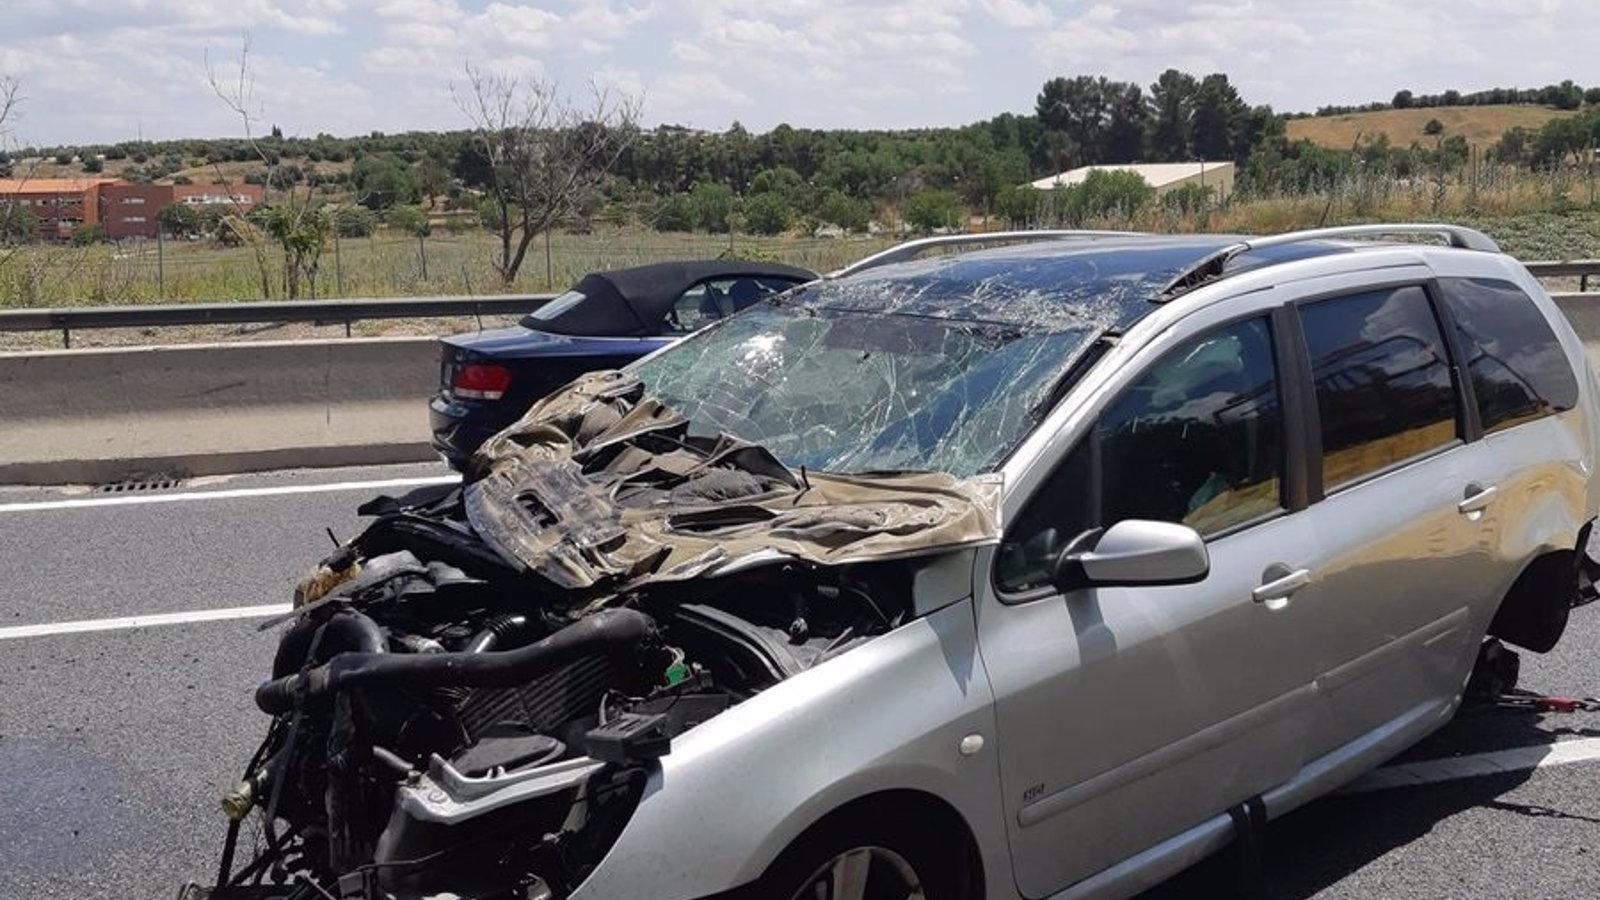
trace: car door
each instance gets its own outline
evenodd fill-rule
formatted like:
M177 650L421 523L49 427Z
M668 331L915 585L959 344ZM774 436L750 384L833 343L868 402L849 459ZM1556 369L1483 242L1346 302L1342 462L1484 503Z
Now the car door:
M1307 511L1312 549L1297 571L1307 583L1292 601L1317 686L1318 716L1306 750L1313 759L1382 728L1397 737L1372 753L1387 756L1449 715L1482 629L1481 613L1499 581L1478 505L1486 479L1469 438L1462 384L1426 278L1390 277L1389 283L1374 287L1368 274L1364 286L1353 286L1351 277L1303 283L1294 287L1313 395L1308 407L1311 505Z
M997 733L1015 872L1021 893L1034 898L1062 889L1281 783L1299 769L1311 697L1304 655L1278 595L1282 564L1297 564L1309 537L1296 502L1284 400L1278 369L1278 329L1265 309L1245 316L1216 308L1193 315L1182 330L1159 338L1129 366L1130 374L1092 413L1094 419L1017 515L992 558L992 578L980 610L980 647L996 696ZM1206 539L1210 574L1196 585L1085 588L1061 593L1049 582L1049 560L1082 531L1128 518L1188 523Z

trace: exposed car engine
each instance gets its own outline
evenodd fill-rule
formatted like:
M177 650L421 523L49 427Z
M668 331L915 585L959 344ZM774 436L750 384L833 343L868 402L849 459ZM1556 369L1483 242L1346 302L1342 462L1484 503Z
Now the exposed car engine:
M421 504L413 497L327 560L302 589L302 596L342 578L325 596L302 606L282 639L269 681L256 692L257 706L274 717L270 732L225 805L237 825L253 807L263 814L261 854L229 875L229 883L302 885L298 896L360 896L563 897L599 861L637 801L644 767L669 750L671 738L771 685L895 626L908 616L909 583L904 565L886 563L834 568L776 566L729 578L654 586L600 609L572 608L561 593L513 569L447 523L462 521L460 489L450 489ZM447 823L407 810L408 799L446 798L458 808L514 783L520 773L546 770L573 759L591 762L581 783ZM432 544L427 563L409 548Z
M561 898L569 895L609 850L639 801L647 774L680 734L769 688L913 618L913 572L930 551L983 539L993 530L990 513L944 475L847 478L791 473L758 447L726 438L697 438L623 373L598 373L556 395L480 452L481 468L463 481L365 505L373 524L322 562L299 586L275 657L270 678L255 693L256 706L273 718L267 736L223 804L230 824L215 888L188 887L189 898Z

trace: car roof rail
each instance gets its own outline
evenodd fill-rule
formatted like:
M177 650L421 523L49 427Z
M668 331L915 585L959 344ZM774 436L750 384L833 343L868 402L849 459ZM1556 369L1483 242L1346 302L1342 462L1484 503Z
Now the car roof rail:
M1083 230L1024 230L981 233L942 235L908 241L871 255L829 274L829 278L843 277L886 265L911 260L930 250L955 246L981 246L993 244L1010 244L1075 238L1088 239L1147 236L1138 232Z
M1405 236L1431 236L1443 238L1450 247L1499 254L1500 248L1496 242L1481 231L1467 227L1448 224L1424 223L1395 223L1342 226L1297 231L1242 240L1204 258L1177 275L1157 296L1157 302L1166 302L1201 286L1225 277L1227 264L1242 254L1254 250L1314 241Z

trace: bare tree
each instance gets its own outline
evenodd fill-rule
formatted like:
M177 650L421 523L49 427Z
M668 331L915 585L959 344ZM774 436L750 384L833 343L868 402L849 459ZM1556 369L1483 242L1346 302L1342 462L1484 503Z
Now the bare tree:
M264 166L263 210L258 219L267 236L275 240L283 252L282 285L285 298L298 299L304 283L308 283L314 296L320 259L333 226L329 210L313 202L313 188L308 182L302 194L292 179L278 178L282 158L263 145L255 133L259 115L256 110L254 73L250 67L250 41L245 36L234 72L226 79L212 65L208 52L206 60L208 79L214 93L241 120L245 139ZM221 166L216 166L217 178L229 192L235 213L222 225L254 249L264 297L272 295L270 267L264 242L256 226L246 217L248 212ZM273 202L273 188L281 184L279 199Z
M565 220L589 197L636 136L639 104L635 98L591 84L589 103L583 106L561 94L556 83L535 77L522 78L486 72L469 64L464 67L465 83L453 89L457 104L472 125L474 146L485 162L487 223L500 240L493 264L504 286L513 284L534 239Z
M12 254L14 245L26 240L33 227L34 219L31 211L22 208L12 196L0 197L0 263L4 263ZM8 76L0 75L0 177L10 178L13 164L8 155L13 142L10 124L22 99L18 82Z

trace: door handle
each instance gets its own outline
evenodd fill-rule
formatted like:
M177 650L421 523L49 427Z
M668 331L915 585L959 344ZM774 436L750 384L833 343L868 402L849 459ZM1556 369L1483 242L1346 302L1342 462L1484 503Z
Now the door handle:
M1474 483L1468 485L1465 492L1465 498L1458 503L1457 507L1459 514L1468 515L1482 511L1493 501L1497 493L1497 487L1493 485L1483 486Z
M1274 601L1286 601L1292 594L1309 584L1311 580L1311 573L1309 569L1298 569L1261 585L1253 590L1251 594L1252 600L1257 603L1270 605ZM1281 571L1288 568L1280 564L1276 567Z

